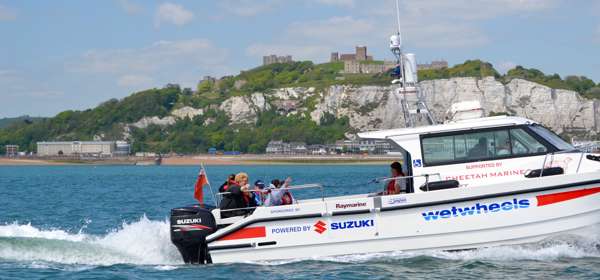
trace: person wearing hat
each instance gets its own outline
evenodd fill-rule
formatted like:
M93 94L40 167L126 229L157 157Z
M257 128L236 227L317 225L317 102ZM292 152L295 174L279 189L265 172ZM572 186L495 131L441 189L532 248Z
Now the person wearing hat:
M261 180L256 180L254 184L254 188L252 192L252 198L250 202L250 207L255 207L262 206L264 202L266 194L265 185L263 181Z

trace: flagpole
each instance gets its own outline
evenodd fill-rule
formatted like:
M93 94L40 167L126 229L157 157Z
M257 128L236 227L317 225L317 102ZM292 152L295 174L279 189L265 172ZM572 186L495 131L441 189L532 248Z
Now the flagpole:
M208 178L208 176L206 170L202 162L200 162L201 168L204 171L209 189L211 193L213 200L215 203L215 207L218 207L216 198L213 191L212 187Z

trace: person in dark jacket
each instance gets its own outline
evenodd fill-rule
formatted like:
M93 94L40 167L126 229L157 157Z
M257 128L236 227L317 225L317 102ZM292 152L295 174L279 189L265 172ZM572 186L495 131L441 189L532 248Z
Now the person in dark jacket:
M228 181L222 185L219 189L220 192L224 193L221 200L219 209L223 210L246 208L247 206L244 197L244 193L241 186L234 180L229 180L228 177ZM226 218L243 215L247 212L245 211L247 210L242 209L238 210L228 211L221 211L221 218ZM232 174L234 179L235 175Z
M235 175L237 174L230 174L227 179L219 188L219 192L222 193L227 192L228 187L233 183L235 183Z

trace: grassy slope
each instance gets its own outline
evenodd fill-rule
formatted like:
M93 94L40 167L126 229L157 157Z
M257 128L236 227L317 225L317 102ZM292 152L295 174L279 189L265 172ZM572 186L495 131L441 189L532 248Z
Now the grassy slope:
M95 108L82 111L64 111L52 118L37 120L31 123L8 120L3 123L12 122L6 129L0 129L0 153L4 152L3 145L18 144L26 150L35 150L35 142L46 140L90 140L99 135L106 139L121 139L123 124L134 122L145 116L167 116L172 109L183 106L204 107L213 104L217 105L231 96L248 95L255 92L266 92L275 88L288 87L315 87L318 91L335 84L360 85L388 85L391 80L389 73L373 74L342 74L343 62L316 64L306 61L283 64L273 64L244 71L238 75L200 83L195 91L180 88L176 85L169 85L161 89L151 89L135 93L121 100L112 99L101 104ZM281 139L289 141L304 141L310 143L322 143L341 138L348 127L347 120L328 117L322 126L318 126L305 116L284 117L272 111L261 113L257 127L231 126L224 112L208 109L205 115L165 128L154 126L144 129L132 129L135 151L143 150L189 152L202 152L209 147L216 147L220 149L254 152L262 151L269 139ZM478 77L493 76L504 82L520 78L540 83L555 88L575 90L590 98L600 98L600 85L584 77L569 76L564 79L557 75L546 75L537 69L527 69L519 66L502 76L488 63L478 60L470 60L446 69L419 71L419 80L426 80L457 77ZM312 109L317 100L307 99L300 105ZM204 125L209 118L213 123Z

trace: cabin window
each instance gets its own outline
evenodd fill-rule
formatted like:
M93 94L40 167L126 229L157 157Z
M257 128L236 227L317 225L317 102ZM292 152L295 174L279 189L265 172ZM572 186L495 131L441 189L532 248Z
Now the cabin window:
M491 157L493 152L492 148L494 145L494 132L479 132L477 133L473 133L465 134L466 138L467 155L467 159L472 160L477 160L489 158Z
M424 155L425 160L430 163L435 163L446 162L455 160L455 149L454 140L455 136L442 136L440 137L434 137L423 139L423 143Z
M508 130L502 130L498 131L494 131L494 140L493 145L491 148L493 152L492 152L495 157L504 157L511 156L512 154L512 148L510 144L510 139Z
M467 154L466 137L465 135L455 135L454 138L454 152L455 156L454 159L456 160L465 159L467 158Z
M544 153L548 151L547 147L535 138L523 128L506 128L493 130L466 132L451 135L427 136L422 139L423 158L426 165L444 164L498 159L526 155Z
M533 125L529 128L538 135L542 137L547 141L560 150L571 150L575 149L572 145L567 142L553 132L540 125Z
M547 148L541 143L524 130L520 128L516 128L510 130L511 143L513 152L516 155L522 155L543 153L547 152Z

